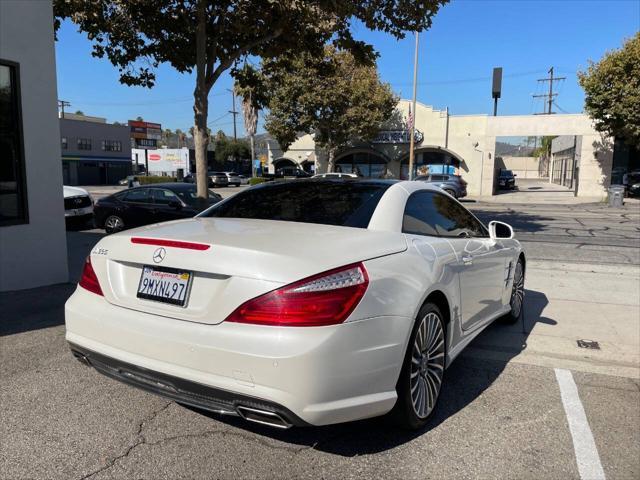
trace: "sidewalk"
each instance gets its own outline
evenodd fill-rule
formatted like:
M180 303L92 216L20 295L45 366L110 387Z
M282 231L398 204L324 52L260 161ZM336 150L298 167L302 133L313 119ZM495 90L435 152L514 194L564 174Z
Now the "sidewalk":
M574 196L574 192L565 187L553 183L549 183L548 179L522 179L516 181L517 190L498 190L496 195L490 196L474 196L463 199L478 202L504 204L545 204L568 205L593 204L606 204L606 198L600 197L578 197ZM624 198L625 207L640 208L640 199L634 198Z
M524 321L508 326L497 323L491 326L466 349L464 355L468 356L586 372L635 378L640 378L640 269L636 266L613 266L531 261L527 266L525 309ZM599 342L600 350L578 348L577 340L590 340Z

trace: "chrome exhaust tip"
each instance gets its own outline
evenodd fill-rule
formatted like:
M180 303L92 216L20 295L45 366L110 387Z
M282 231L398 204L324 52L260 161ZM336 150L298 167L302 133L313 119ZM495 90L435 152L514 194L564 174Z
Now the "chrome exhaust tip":
M244 420L281 429L287 429L293 425L285 419L279 414L275 412L258 409L241 405L236 408L237 412Z
M91 364L89 360L85 355L81 353L76 351L72 351L73 356L79 361L86 366L91 366Z

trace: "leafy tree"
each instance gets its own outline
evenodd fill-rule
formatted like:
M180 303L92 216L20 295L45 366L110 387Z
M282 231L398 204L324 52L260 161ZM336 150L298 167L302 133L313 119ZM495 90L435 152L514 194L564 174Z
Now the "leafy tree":
M181 73L195 72L194 107L197 185L199 197L207 196L206 159L207 134L206 129L209 106L208 94L221 75L235 65L238 60L249 55L270 58L288 51L319 53L329 40L341 48L349 49L361 61L373 61L375 54L373 47L352 37L353 24L364 24L368 29L386 32L401 39L407 31L421 31L430 27L433 16L447 0L369 0L347 1L325 0L287 0L277 1L241 0L54 0L55 26L59 27L61 19L69 18L93 41L93 56L106 57L119 69L121 82L128 85L153 86L155 81L154 69L162 63L168 63Z
M144 120L143 117L139 116L137 116L135 120L141 122L145 121Z
M75 110L75 115L77 115L84 116L84 115L83 111L79 110L77 110L76 112Z
M595 128L599 131L624 140L628 144L640 149L640 32L625 43L621 49L608 52L598 63L591 62L587 70L578 73L579 84L585 89L585 109L595 122Z
M239 165L240 160L250 157L250 148L248 142L243 139L237 139L230 138L223 134L222 135L218 135L214 143L216 162L221 165L232 159L236 161L236 169Z
M265 125L266 130L279 142L282 149L286 150L300 133L315 134L315 143L328 152L329 171L333 171L336 151L355 139L367 141L374 137L383 123L391 117L398 102L389 85L381 82L375 65L362 64L349 52L326 46L323 57L315 57L305 52L296 55L292 54L263 61L256 85L266 100L265 106L269 111Z

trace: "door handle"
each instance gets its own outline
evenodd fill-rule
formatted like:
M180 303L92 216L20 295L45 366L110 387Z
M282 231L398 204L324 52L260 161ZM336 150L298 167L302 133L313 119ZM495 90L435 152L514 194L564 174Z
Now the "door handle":
M473 257L471 256L463 256L462 259L463 264L466 265L472 265L473 263Z

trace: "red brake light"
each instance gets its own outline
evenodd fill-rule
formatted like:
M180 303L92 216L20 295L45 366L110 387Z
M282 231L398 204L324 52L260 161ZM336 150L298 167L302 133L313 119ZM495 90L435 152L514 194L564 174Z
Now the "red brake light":
M90 255L86 259L83 269L79 285L89 291L98 295L103 296L103 293L100 286L98 279L92 266Z
M188 242L176 240L170 240L150 238L140 237L132 237L131 242L135 244L141 244L159 246L164 246L178 248L197 250L203 251L209 249L211 245L205 244L192 242Z
M249 300L236 309L226 320L231 322L283 326L324 326L342 323L350 315L366 292L369 281L365 267L361 262L335 269L315 275Z

